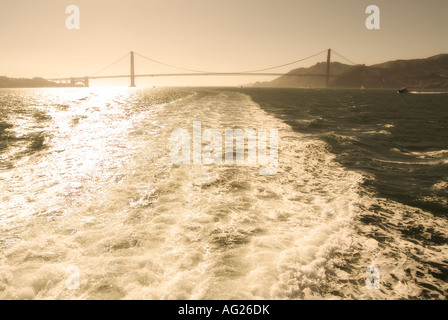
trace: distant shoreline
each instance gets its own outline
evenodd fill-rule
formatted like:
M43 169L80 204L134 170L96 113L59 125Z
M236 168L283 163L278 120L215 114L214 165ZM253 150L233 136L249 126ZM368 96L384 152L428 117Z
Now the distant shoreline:
M73 85L69 83L58 83L51 81L39 77L31 78L33 79L27 78L13 78L2 76L0 76L0 88L46 88L69 87L84 87L81 85Z

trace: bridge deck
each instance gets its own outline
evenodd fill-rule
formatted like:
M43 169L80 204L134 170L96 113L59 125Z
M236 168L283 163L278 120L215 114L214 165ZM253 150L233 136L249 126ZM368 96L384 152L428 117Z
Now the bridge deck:
M302 76L319 77L325 77L325 74L308 74L276 73L243 73L239 72L235 73L231 72L212 72L208 73L168 73L152 74L148 74L134 75L134 77L156 77L189 76L297 76L304 77ZM86 78L90 79L99 79L122 78L129 78L131 75L110 75L106 76L90 76ZM68 81L72 79L77 80L85 79L86 77L67 77L65 78L51 78L46 80L55 81ZM329 75L332 77L333 75Z

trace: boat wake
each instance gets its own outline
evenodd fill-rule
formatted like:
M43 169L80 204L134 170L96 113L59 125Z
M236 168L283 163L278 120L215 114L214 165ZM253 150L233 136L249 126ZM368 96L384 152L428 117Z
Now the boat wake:
M417 91L411 91L408 93L415 94L448 94L448 92L433 92Z

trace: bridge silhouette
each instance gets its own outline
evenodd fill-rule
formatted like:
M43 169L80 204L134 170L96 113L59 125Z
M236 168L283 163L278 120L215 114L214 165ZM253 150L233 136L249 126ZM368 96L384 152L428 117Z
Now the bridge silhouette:
M111 64L89 76L79 77L50 78L46 80L61 82L68 82L73 86L81 86L89 87L90 80L99 79L126 78L130 78L130 87L136 87L135 78L142 77L170 77L193 76L274 76L315 77L325 77L325 83L327 88L331 77L330 70L331 56L332 52L343 59L354 65L355 63L331 49L328 49L304 58L276 66L254 70L243 71L239 72L213 72L189 69L168 64L147 57L132 51ZM300 74L294 73L266 72L290 65L296 64L320 55L326 52L327 53L326 66L326 70L325 74ZM164 73L142 74L135 74L135 55L155 63L185 71L181 73ZM130 74L108 75L95 75L116 64L128 56L130 57Z

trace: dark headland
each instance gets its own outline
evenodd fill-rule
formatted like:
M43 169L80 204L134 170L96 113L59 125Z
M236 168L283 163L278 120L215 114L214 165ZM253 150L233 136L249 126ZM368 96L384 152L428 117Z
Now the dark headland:
M437 89L444 89L448 88L448 54L441 54L424 59L397 60L369 66L363 65L349 65L333 61L330 65L330 71L331 77L329 82L329 86L335 88L399 88L403 86L416 88ZM267 87L318 88L325 87L326 62L322 62L308 68L300 68L292 70L286 74L269 82L257 82L252 86L259 87ZM314 76L305 76L309 74Z
M33 88L56 87L73 87L73 85L64 83L58 83L41 78L37 77L31 79L25 78L11 78L3 76L0 76L0 88Z

